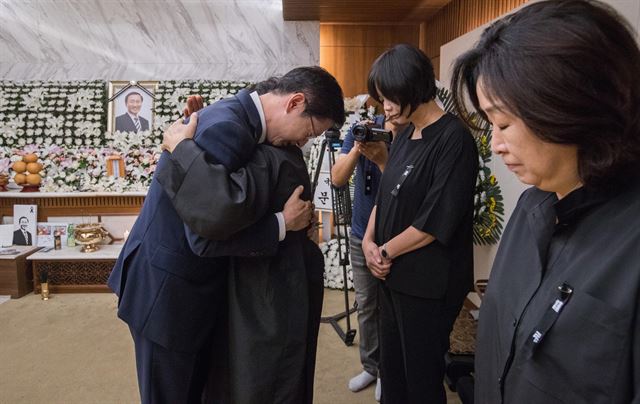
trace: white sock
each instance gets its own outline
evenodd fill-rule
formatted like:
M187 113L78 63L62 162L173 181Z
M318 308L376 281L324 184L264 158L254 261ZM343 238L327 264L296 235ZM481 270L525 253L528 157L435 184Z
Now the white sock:
M377 380L375 391L375 400L379 402L381 398L381 380L379 377Z
M363 389L369 385L376 380L376 376L371 374L366 371L364 371L359 374L351 379L348 386L352 392L357 392Z

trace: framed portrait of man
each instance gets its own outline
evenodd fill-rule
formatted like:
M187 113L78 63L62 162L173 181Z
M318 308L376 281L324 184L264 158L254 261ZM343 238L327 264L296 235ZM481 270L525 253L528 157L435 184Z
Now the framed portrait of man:
M153 126L154 95L157 87L158 81L111 81L109 85L108 126L109 132L140 132L152 130Z
M36 234L37 212L37 205L14 205L14 222L13 245L36 245L36 238L34 237Z

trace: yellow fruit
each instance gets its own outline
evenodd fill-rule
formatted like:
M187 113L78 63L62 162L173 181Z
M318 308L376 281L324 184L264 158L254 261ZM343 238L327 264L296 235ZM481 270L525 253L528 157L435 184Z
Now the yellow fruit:
M31 162L26 165L26 168L28 172L34 174L39 173L42 169L42 164L35 162Z
M14 180L16 184L20 185L25 183L26 181L26 175L22 174L17 174L14 176Z
M38 174L29 174L26 176L26 180L28 184L33 185L39 185L42 179L40 175Z
M12 169L18 173L22 173L26 171L26 163L22 161L17 161L13 163L12 168Z
M24 162L29 163L36 162L38 159L37 155L36 155L32 153L23 156L23 160Z

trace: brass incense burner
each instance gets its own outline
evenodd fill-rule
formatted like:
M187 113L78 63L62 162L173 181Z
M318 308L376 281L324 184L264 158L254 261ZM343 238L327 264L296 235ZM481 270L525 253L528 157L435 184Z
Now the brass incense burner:
M104 229L100 223L90 223L86 224L80 224L75 227L74 232L76 243L83 246L81 252L91 253L99 250L98 244L102 242L102 240L109 237L109 233Z

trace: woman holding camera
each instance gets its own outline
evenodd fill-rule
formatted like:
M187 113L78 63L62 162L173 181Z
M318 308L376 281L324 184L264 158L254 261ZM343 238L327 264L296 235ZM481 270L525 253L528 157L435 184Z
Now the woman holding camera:
M521 195L501 241L481 308L476 351L476 403L639 403L640 395L640 50L631 29L617 13L598 1L571 0L537 2L487 27L477 45L455 62L453 87L459 109L464 112L467 93L475 107L493 123L492 149L522 182L533 186Z
M395 137L380 183L378 194L363 240L363 252L372 275L381 280L378 291L380 310L379 322L380 370L383 403L446 403L446 397L443 384L445 352L448 348L448 337L456 317L473 282L472 233L473 199L478 167L478 155L474 139L466 128L455 116L445 113L435 102L436 86L432 63L419 49L409 45L397 45L381 55L371 67L368 82L369 94L383 104L386 119L400 125L409 125Z

